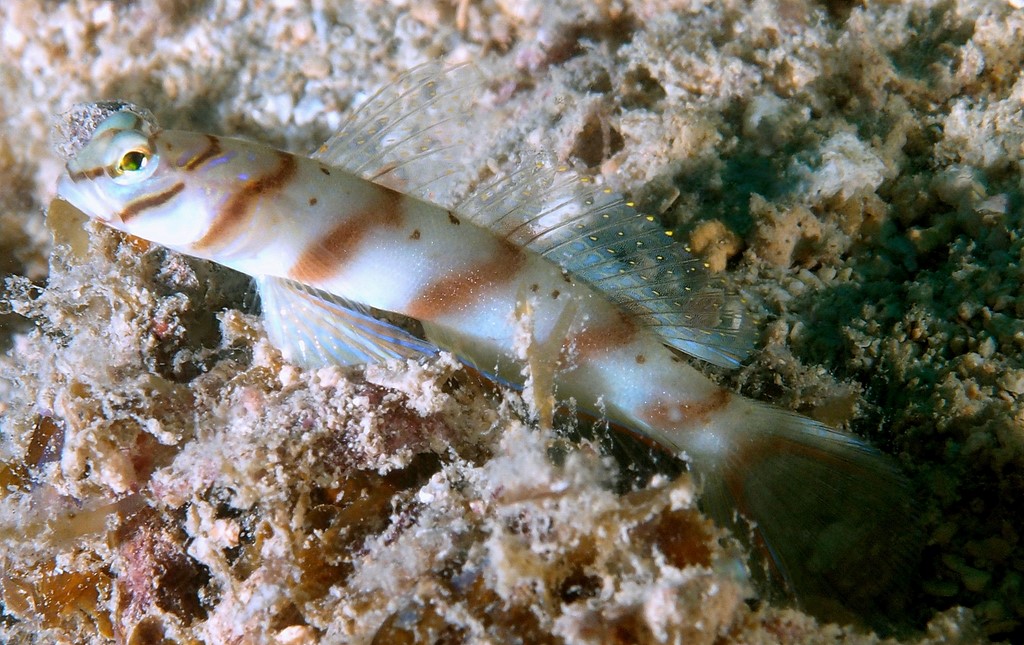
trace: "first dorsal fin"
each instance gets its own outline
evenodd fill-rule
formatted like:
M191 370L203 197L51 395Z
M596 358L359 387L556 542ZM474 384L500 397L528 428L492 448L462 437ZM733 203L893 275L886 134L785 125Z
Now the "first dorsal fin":
M603 292L640 323L658 334L666 345L715 365L735 367L751 352L754 331L739 302L682 245L674 241L652 217L641 215L621 196L543 155L526 156L516 169L475 188L465 197L459 197L474 175L463 161L491 122L474 107L488 80L474 64L449 67L433 62L413 69L363 103L346 125L315 154L318 159L366 179L458 212L461 216L555 262L573 276Z
M466 125L473 118L472 107L486 79L476 66L469 63L447 67L440 63L426 63L410 70L366 100L337 133L321 146L313 156L321 161L378 184L445 207L454 203L457 191L468 181L469 169L465 167L466 149L473 144L473 129Z

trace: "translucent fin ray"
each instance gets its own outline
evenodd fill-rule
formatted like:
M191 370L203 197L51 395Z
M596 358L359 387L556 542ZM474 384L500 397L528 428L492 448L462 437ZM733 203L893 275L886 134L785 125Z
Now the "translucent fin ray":
M448 208L455 202L455 194L468 180L468 171L460 161L465 158L465 150L472 145L473 129L465 127L486 77L474 66L468 63L447 68L441 63L429 63L414 68L380 90L361 105L339 132L329 139L313 156L322 161L368 180Z
M563 165L557 165L543 155L523 162L509 174L481 186L455 207L459 213L479 225L486 227L515 244L534 251L551 260L578 279L600 290L637 320L650 326L670 347L720 366L735 367L750 353L753 343L753 328L736 299L728 294L721 280L710 275L702 262L669 236L652 217L642 215L620 196Z
M436 347L400 327L374 317L365 307L300 283L280 278L261 276L256 281L268 336L288 361L310 368L332 365L352 365L410 359L432 356L439 352Z

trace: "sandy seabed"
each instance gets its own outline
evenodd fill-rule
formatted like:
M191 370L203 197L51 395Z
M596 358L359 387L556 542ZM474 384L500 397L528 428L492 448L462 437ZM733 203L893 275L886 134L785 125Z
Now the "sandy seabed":
M1015 0L886 3L734 2L365 2L186 0L174 3L14 0L0 7L0 294L0 637L7 642L399 643L404 642L878 642L882 637L864 627L839 626L759 596L742 571L739 547L700 514L689 478L662 476L631 492L613 484L623 467L588 443L573 445L523 424L516 395L490 389L449 360L384 369L301 371L282 362L248 308L245 278L91 225L52 199L62 161L50 145L50 123L74 102L118 97L149 107L164 126L249 137L296 152L314 150L367 94L420 62L475 60L508 89L502 128L481 166L524 143L576 161L659 216L744 295L763 330L754 357L736 373L709 372L733 389L865 437L898 459L919 487L922 558L892 635L901 642L964 643L1024 639L1024 426L1024 243L1021 238L1024 142L1024 7Z

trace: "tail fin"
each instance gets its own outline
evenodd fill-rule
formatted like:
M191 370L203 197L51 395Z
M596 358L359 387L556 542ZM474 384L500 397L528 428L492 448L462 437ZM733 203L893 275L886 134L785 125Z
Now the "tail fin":
M728 434L735 439L723 454L711 459L695 459L693 465L705 488L701 499L707 513L721 524L740 529L737 512L753 524L751 534L756 546L770 554L769 577L787 587L803 608L826 620L864 622L876 628L893 625L911 588L920 541L910 484L894 461L859 440L834 431L811 419L744 399L751 408L740 416L750 422Z

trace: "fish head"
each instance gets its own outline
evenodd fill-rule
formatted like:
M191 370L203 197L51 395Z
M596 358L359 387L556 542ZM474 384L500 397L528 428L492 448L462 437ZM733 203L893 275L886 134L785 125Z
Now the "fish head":
M76 140L59 131L65 145L62 151L66 156L66 172L59 178L57 197L68 202L88 216L112 228L176 249L183 249L201 236L210 224L203 208L196 208L182 169L169 161L168 141L161 139L161 131L147 111L120 103L77 106L64 119L77 125ZM101 111L105 105L126 106L91 121L74 115L75 110L93 109Z

